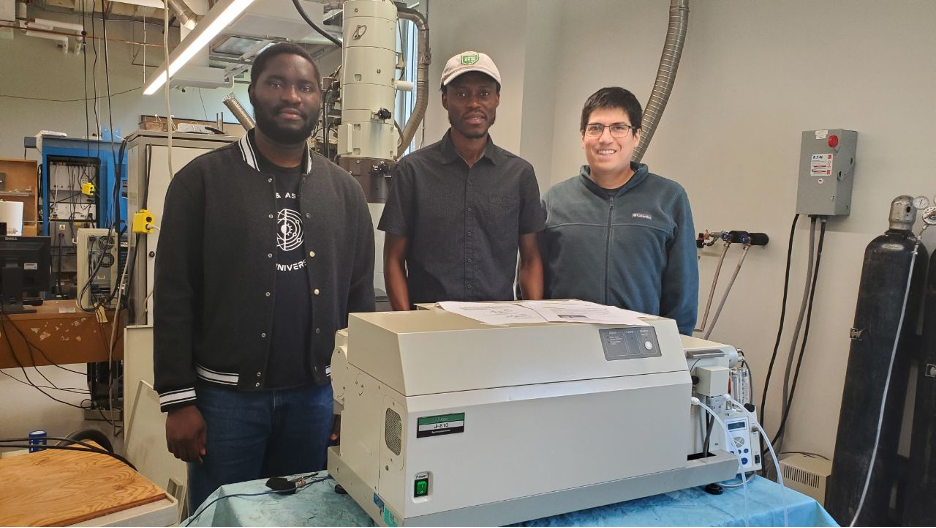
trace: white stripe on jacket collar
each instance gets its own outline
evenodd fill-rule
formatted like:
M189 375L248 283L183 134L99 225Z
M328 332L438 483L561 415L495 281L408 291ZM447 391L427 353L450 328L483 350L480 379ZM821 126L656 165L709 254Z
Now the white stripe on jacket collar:
M252 169L259 171L256 150L255 146L250 138L252 136L248 131L238 142L238 146L243 159ZM306 143L303 158L306 162L306 168L305 173L308 174L312 172L312 157L308 145Z

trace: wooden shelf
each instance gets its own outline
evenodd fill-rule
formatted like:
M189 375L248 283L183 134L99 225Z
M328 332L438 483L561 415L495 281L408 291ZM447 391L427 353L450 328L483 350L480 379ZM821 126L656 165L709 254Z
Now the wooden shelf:
M18 201L24 204L23 211L24 221L23 236L37 236L38 198L35 189L38 189L38 161L34 160L20 159L0 158L0 173L6 173L5 182L6 188L12 190L0 191L0 198L10 201ZM22 192L18 189L28 189Z

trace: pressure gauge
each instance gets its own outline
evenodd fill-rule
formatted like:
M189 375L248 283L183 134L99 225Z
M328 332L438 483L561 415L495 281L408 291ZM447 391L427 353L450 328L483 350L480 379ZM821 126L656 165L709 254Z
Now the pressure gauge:
M922 218L923 222L929 225L936 225L936 206L930 207L924 210Z
M929 200L924 196L920 195L913 199L912 203L914 207L918 210L922 210L927 208L930 204Z

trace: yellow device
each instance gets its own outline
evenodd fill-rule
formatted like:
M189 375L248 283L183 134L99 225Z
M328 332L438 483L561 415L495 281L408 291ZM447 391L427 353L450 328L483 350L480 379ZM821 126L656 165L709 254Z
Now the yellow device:
M140 233L145 234L152 233L154 230L153 221L154 223L154 217L148 210L142 209L133 215L132 230L135 233Z
M87 183L82 184L81 190L82 194L89 196L93 196L95 191L95 187L93 183L89 182L85 182Z

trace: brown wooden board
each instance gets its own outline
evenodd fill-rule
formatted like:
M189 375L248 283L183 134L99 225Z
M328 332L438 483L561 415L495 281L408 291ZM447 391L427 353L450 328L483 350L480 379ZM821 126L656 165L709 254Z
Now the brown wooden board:
M38 229L37 225L38 211L38 174L37 170L38 164L37 160L0 158L0 173L5 173L5 188L0 190L0 200L22 202L24 205L23 214L24 219L23 236L36 236Z
M164 491L128 466L110 456L89 452L54 450L47 450L0 460L0 526L60 526L78 523L160 500L166 497Z
M26 366L104 362L108 361L108 343L113 332L111 322L114 316L112 311L107 312L108 321L99 325L95 313L87 313L77 307L74 300L47 300L40 306L32 307L37 313L13 314L2 317L0 327L0 368L17 368L21 365ZM124 313L116 335L117 342L113 356L114 361L123 359L123 329L126 319Z

